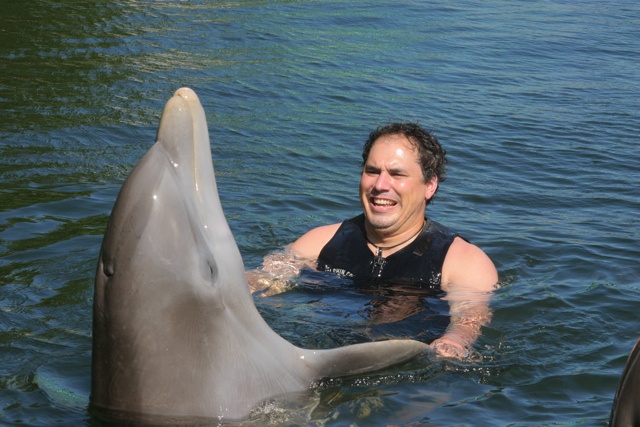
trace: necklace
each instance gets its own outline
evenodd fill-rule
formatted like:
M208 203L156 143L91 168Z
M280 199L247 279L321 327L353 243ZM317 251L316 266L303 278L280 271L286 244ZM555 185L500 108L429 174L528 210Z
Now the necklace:
M381 247L383 246L378 246L371 241L365 233L365 238L367 242L373 246L376 250L376 254L374 257L372 268L372 275L380 277L383 269L387 262L382 255L383 250L387 250L392 249L405 244L410 241L416 237L421 233L424 228L426 221L424 221L422 226L417 232L407 239L397 244L391 246Z

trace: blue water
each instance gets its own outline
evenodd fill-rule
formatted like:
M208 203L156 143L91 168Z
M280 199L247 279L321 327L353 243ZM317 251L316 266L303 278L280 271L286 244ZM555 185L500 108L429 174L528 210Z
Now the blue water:
M640 4L634 0L596 1L301 1L261 2L33 0L4 4L0 19L0 380L0 425L102 425L86 413L90 376L92 283L100 242L116 194L134 164L153 142L163 104L180 85L195 88L208 115L214 160L223 206L248 268L258 268L263 256L279 249L313 226L342 220L359 212L357 189L361 144L372 129L391 120L416 120L435 133L449 153L448 177L427 213L482 247L499 267L501 286L492 303L493 319L475 346L477 362L423 361L355 379L328 381L311 395L314 411L267 412L256 423L332 425L507 426L606 425L615 389L627 355L639 333L640 282L638 136L640 129ZM352 310L336 292L308 294L294 291L255 302L272 327L296 344L329 346L362 338L345 312Z

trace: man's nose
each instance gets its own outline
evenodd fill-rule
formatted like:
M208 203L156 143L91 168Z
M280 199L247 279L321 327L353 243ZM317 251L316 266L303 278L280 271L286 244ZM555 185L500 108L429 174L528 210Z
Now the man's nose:
M377 177L374 183L374 188L378 191L385 191L389 189L390 187L390 178L389 174L384 171L382 171Z

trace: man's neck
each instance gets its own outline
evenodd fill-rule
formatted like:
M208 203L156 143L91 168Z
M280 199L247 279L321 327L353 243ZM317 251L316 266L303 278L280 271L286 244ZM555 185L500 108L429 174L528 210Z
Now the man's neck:
M386 235L378 230L372 227L365 221L365 228L366 238L372 251L377 254L381 250L385 252L384 255L389 255L397 251L410 244L420 233L424 227L426 221L423 217L421 221L417 221L414 225L400 232Z

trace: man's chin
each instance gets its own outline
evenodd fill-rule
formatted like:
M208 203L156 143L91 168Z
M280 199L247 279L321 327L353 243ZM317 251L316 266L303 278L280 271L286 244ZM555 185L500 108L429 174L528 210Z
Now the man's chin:
M370 227L378 233L385 234L384 232L395 224L396 218L391 216L377 213L366 213L365 216L369 227Z

